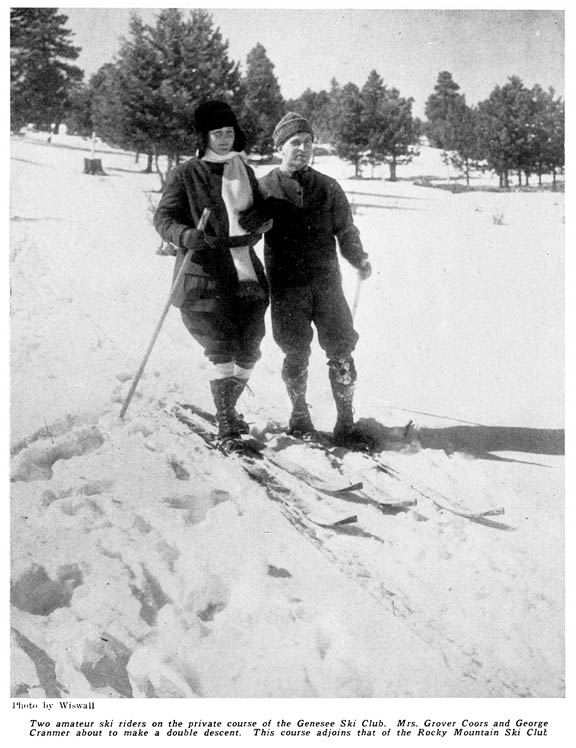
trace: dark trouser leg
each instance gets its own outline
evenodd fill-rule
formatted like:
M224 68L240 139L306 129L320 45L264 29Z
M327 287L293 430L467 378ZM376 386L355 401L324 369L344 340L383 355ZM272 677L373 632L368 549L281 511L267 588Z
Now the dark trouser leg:
M370 442L355 428L353 405L354 391L357 374L352 354L359 337L353 326L352 316L343 292L340 277L335 275L329 279L325 278L315 284L314 300L315 304L315 319L320 345L326 353L328 360L330 384L336 407L337 417L333 433L335 443L357 449L365 449L370 447Z
M235 310L239 334L238 347L235 359L236 373L234 377L236 385L233 395L233 403L234 407L245 389L250 373L261 354L260 346L265 333L265 323L264 318L268 303L268 298L256 300L240 299L236 305ZM249 434L249 427L243 417L234 409L237 427L240 433Z
M336 360L349 358L355 347L359 337L353 325L352 315L343 291L340 275L333 273L327 277L315 280L313 284L314 320L318 334L318 340L321 347L325 352L328 360Z
M214 364L226 364L235 360L237 353L239 335L236 322L233 315L233 309L229 300L217 298L197 299L181 307L181 313L182 319L187 329L194 339L202 346L205 356Z
M260 358L261 354L260 346L265 334L265 315L268 304L267 299L254 301L238 299L233 306L233 313L236 319L237 335L237 348L234 361L237 365L245 369L251 369Z
M196 299L181 308L183 322L194 339L203 347L206 357L214 364L237 364L248 371L260 357L260 345L265 332L264 317L267 305L266 301L253 302L237 298ZM213 379L210 384L215 403L220 436L232 438L248 431L247 425L237 414L235 408L237 401L245 387L247 380L232 376Z
M237 348L237 329L231 313L229 301L218 298L194 299L181 307L181 313L184 324L192 336L202 347L207 358L215 365L224 365L229 364L232 371ZM210 387L215 406L218 426L218 435L220 439L230 439L239 438L240 434L235 425L233 399L236 384L231 376L221 376L210 381Z
M285 354L282 371L282 375L292 406L292 412L289 422L288 432L302 436L315 432L306 401L306 391L309 359L313 334L311 322L313 313L313 296L310 288L306 286L283 289L277 289L272 296L272 322L274 339Z

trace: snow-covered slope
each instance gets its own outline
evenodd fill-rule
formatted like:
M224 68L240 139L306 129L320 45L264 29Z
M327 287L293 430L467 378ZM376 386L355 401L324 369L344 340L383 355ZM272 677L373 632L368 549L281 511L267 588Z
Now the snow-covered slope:
M107 177L83 175L83 154L72 137L51 144L20 137L12 141L11 230L12 631L12 690L20 697L412 697L563 696L563 465L562 340L563 196L559 193L453 193L396 182L349 179L352 169L331 157L320 158L315 166L342 179L375 269L363 286L356 320L360 333L356 413L382 439L411 420L418 426L419 444L387 443L386 460L412 482L431 487L474 508L504 507L500 526L485 526L448 513L423 498L413 510L391 513L337 499L314 508L357 514L358 524L337 531L295 525L237 463L214 452L169 413L172 402L191 402L211 411L205 361L172 309L123 423L117 416L168 295L172 260L155 254L160 241L150 225L160 179L143 173L130 154L99 152ZM269 333L242 410L259 432L287 418L288 404L280 377L281 356ZM309 397L317 426L330 430L334 417L325 363L317 349L312 360ZM325 455L292 444L284 453L318 475L330 472ZM358 455L347 455L344 467L378 491L390 488ZM405 174L429 174L434 153L429 150ZM343 266L347 293L354 294L354 272Z

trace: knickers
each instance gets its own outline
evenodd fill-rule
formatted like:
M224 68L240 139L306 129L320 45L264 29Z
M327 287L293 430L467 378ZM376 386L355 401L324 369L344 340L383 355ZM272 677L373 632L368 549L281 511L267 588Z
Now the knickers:
M316 326L320 346L325 352L329 360L347 358L354 349L359 337L353 326L352 316L343 292L340 279L332 277L314 279L309 285L295 287L274 289L272 293L272 325L274 339L286 356L286 367L295 371L307 362L310 356L313 333L312 323Z
M264 315L268 304L267 300L252 301L233 296L224 298L219 297L193 300L181 307L181 313L184 324L194 339L203 347L206 357L215 365L232 361L249 370L261 356L260 345L265 333Z

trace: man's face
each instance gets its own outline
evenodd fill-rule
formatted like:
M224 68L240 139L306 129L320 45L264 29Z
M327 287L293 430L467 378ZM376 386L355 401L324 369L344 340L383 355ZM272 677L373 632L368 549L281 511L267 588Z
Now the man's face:
M282 163L281 168L286 171L291 172L305 168L311 162L313 147L313 137L308 133L297 133L287 140L283 145L281 149L282 157Z
M234 127L225 127L209 131L209 138L208 145L210 149L219 155L225 155L229 153L233 146L235 138L235 132Z

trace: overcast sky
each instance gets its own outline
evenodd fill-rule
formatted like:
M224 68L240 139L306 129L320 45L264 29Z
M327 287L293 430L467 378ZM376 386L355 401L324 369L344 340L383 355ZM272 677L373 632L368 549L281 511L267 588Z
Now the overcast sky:
M402 96L415 98L413 113L423 117L425 101L432 92L440 71L449 70L470 105L487 98L495 85L505 85L509 76L518 75L528 87L537 83L546 88L551 85L559 96L564 96L564 16L561 10L371 10L238 9L208 8L224 39L228 40L230 57L241 64L244 71L247 53L260 41L273 64L284 98L294 98L309 87L313 90L329 89L332 77L342 84L352 81L361 87L374 68L388 85L398 88ZM75 33L73 42L83 50L76 63L85 70L86 79L104 63L112 61L119 48L119 38L128 32L130 8L76 8L60 8L69 18L67 26ZM134 12L152 24L158 9L135 7Z

